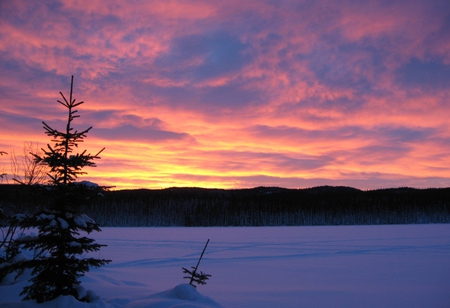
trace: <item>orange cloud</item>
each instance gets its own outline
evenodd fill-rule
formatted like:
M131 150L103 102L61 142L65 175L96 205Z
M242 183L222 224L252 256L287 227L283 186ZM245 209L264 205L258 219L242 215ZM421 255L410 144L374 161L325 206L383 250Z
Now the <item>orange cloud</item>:
M81 117L74 124L83 127L95 126L83 146L91 152L106 147L97 168L88 169L86 179L120 188L191 186L235 188L265 185L296 187L323 185L346 185L364 188L399 186L429 187L446 185L450 178L449 155L448 95L450 86L449 30L444 1L383 2L281 1L275 3L256 1L229 1L222 3L206 1L160 1L128 4L122 1L94 1L28 2L20 1L0 3L0 66L3 73L0 77L0 147L21 149L24 141L38 141L42 147L49 141L43 133L41 121L63 128L65 113L56 102L60 92L68 93L70 75L75 75L75 98L87 102L79 108Z

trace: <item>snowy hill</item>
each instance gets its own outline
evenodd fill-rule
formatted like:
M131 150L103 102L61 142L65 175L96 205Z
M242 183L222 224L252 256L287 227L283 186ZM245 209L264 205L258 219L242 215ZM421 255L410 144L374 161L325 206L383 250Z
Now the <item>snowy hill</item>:
M0 307L23 308L68 308L96 308L117 307L132 308L206 308L220 308L221 306L213 300L200 294L196 289L196 288L189 284L180 284L174 288L166 291L148 296L147 298L134 300L130 299L128 304L126 301L120 301L114 302L108 305L102 300L98 298L89 303L80 302L71 296L62 296L52 301L40 304L37 304L33 301L28 301L0 304Z

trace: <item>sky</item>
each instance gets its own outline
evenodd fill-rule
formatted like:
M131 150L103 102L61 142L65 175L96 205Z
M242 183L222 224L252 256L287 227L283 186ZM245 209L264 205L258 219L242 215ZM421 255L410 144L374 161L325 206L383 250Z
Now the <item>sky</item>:
M182 187L229 188L249 188L259 186L302 188L326 185L372 189L394 187L448 187L450 182L450 2L446 0L302 1L266 1L260 0L194 1L96 1L28 1L0 1L0 151L20 153L25 142L35 142L42 148L52 141L45 134L42 121L57 129L64 130L67 112L57 101L70 92L70 78L74 75L74 99L85 102L78 107L80 117L72 123L77 131L94 126L79 149L94 154L104 147L96 168L85 168L87 174L79 178L117 189ZM0 165L7 166L11 155L2 155Z

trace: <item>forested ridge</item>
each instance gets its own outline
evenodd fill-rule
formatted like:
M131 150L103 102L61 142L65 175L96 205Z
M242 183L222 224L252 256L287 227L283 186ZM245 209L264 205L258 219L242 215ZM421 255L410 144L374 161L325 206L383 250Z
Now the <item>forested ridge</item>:
M84 211L102 226L290 226L313 225L398 224L433 223L450 223L450 188L432 188L428 189L396 188L364 191L349 187L340 187L323 186L305 189L288 189L273 187L259 187L251 189L232 189L172 188L157 190L129 190L106 191L86 205ZM46 204L40 204L38 195L45 193L42 188L13 185L0 185L0 206L7 212L29 213Z

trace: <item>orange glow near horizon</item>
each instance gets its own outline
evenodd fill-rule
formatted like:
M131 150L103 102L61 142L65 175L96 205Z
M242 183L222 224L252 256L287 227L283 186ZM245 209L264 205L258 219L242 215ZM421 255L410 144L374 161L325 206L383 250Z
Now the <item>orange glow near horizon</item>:
M93 153L105 147L96 168L88 168L82 179L117 189L183 187L228 188L246 188L260 186L299 188L323 185L342 185L365 189L408 186L421 188L449 186L450 180L450 77L450 41L446 1L441 0L386 3L382 1L338 3L331 1L280 1L275 5L262 1L229 1L222 3L201 0L128 3L116 0L101 3L89 1L33 2L19 1L0 2L0 151L21 152L24 142L33 141L44 147L51 141L43 134L42 121L62 130L66 113L57 102L60 91L68 96L70 76L74 75L74 98L85 103L79 107L80 118L73 122L76 130L94 126L80 149ZM0 171L8 173L10 157L0 155Z

